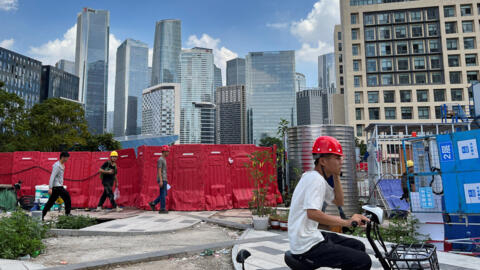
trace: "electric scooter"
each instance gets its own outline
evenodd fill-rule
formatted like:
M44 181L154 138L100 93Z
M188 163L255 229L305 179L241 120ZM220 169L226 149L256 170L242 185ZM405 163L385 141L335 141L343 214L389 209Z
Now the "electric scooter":
M371 221L366 223L366 233L367 239L371 246L377 259L378 259L384 270L414 270L423 269L440 270L436 252L436 246L427 243L417 244L396 244L392 245L389 251L380 234L379 226L383 221L383 210L375 206L366 205L361 208L366 211L364 215ZM293 270L311 270L316 269L312 261L306 259L300 260L289 251L287 251L284 256L285 263ZM244 264L245 260L251 255L247 250L241 250L237 255L237 262ZM359 224L354 221L351 226L356 228ZM379 249L376 242L379 244L382 250Z

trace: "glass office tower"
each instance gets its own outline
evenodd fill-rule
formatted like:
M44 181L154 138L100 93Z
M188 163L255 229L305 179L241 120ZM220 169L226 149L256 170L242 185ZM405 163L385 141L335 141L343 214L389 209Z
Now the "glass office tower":
M153 54L151 85L156 85L160 83L175 83L179 82L179 58L181 51L181 21L169 19L167 20L162 20L157 22L155 32Z

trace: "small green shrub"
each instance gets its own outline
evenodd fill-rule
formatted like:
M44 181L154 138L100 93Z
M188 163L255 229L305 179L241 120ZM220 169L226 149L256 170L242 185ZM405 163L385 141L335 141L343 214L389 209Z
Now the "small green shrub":
M0 218L0 258L7 259L16 259L21 256L38 254L38 252L44 250L45 247L41 240L46 237L47 227L26 214L20 210L12 212L11 216Z
M419 243L428 240L428 236L421 234L417 232L419 225L418 226L419 220L411 217L405 217L395 216L390 219L387 227L380 227L380 233L384 241L389 242L401 244L406 244ZM357 227L353 233L353 235L364 237L366 236L365 228Z
M95 225L98 223L95 219L89 216L84 216L80 215L76 216L65 216L61 215L63 216L59 216L56 222L56 228L61 229L79 229Z

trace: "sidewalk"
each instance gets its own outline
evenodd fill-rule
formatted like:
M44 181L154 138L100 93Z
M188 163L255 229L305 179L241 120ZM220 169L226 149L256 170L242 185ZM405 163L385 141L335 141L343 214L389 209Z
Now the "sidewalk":
M244 232L241 239L246 239L262 237L271 237L278 236L272 240L235 245L232 251L232 259L234 263L235 270L242 270L241 264L236 263L235 259L239 250L246 249L252 254L246 261L245 266L246 270L266 269L275 270L290 270L284 262L284 254L289 248L288 232L276 231L256 231L251 229ZM445 270L472 270L477 269L480 264L480 258L453 254L437 251L438 258L440 265L440 269ZM383 270L379 262L375 257L372 249L366 238L357 237L345 235L359 240L363 242L367 248L367 252L370 256L372 260L372 270ZM331 269L329 268L319 268L322 269Z
M46 268L42 265L23 261L13 260L8 260L0 259L0 270L32 270L43 269Z

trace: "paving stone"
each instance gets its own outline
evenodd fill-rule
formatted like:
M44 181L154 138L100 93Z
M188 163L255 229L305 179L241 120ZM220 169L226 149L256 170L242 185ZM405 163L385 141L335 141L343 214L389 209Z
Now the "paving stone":
M149 219L153 217L154 216L146 215L141 215L143 216L139 216L138 219Z
M131 229L128 231L133 232L142 232L146 230L142 229Z
M166 222L170 221L170 219L157 219L153 222Z
M112 228L113 229L120 228L126 226L126 224L117 224L109 226L106 228Z
M197 220L184 220L180 222L178 223L193 223L199 221Z

